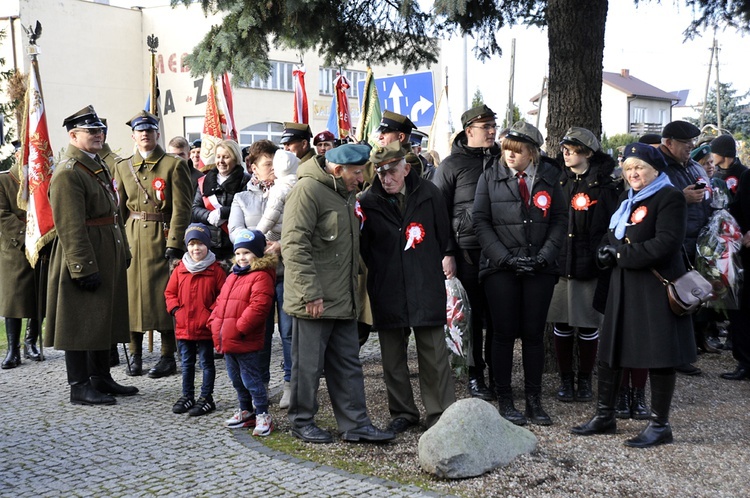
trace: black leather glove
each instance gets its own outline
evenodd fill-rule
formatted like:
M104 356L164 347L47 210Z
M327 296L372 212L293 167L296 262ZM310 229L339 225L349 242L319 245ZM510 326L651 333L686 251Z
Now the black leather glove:
M99 271L90 275L83 277L74 279L77 285L82 289L86 291L93 292L97 290L100 286L102 284L102 280Z
M185 252L180 249L169 247L167 247L165 253L165 259L169 260L176 259L181 259L184 253Z
M515 271L517 275L530 274L534 272L534 259L527 257L516 257L515 260Z
M126 261L126 269L129 269L130 266L132 261L132 258L127 258Z
M176 313L179 309L179 307L175 307L170 311L170 315L174 318L176 314Z
M548 265L547 261L540 255L537 255L534 261L533 269L534 271L538 271L543 269L547 267Z
M610 245L606 245L599 248L597 252L596 258L597 266L601 269L607 269L616 266L617 254L615 247Z

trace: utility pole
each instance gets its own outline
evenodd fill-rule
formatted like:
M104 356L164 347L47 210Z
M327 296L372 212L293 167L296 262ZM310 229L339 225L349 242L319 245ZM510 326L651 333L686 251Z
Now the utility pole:
M719 73L719 54L720 50L717 44L715 47L716 57L715 56L716 69L716 104L717 126L720 131L722 129L721 108L721 102L720 93L721 91ZM721 131L718 132L721 133Z
M701 109L700 128L702 129L705 124L705 115L707 104L707 99L709 91L711 74L714 56L717 46L717 41L714 36L713 43L711 49L711 54L708 66L708 71L705 89L702 110Z
M514 92L514 82L515 60L515 52L516 40L514 37L512 40L510 66L509 91L509 98L506 119L507 127L513 126Z

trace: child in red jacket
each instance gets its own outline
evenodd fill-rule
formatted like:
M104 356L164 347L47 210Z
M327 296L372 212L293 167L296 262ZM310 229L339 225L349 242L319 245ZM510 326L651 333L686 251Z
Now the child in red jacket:
M233 416L225 422L226 427L237 428L255 425L253 436L268 436L274 428L268 409L268 396L261 376L260 359L264 345L266 321L271 310L275 287L275 269L278 261L274 254L264 255L266 240L263 234L256 230L241 230L234 239L235 264L222 289L210 318L209 323L217 351L224 354L228 377L238 394L239 408Z
M187 251L172 273L165 291L167 309L175 320L175 333L181 358L182 378L182 395L172 408L173 413L181 414L187 412L191 416L203 415L215 411L215 404L212 396L215 378L215 371L212 336L208 321L218 295L226 279L226 274L217 261L215 256L209 249L211 242L209 228L205 225L197 223L188 226L185 233L185 242ZM196 352L199 358L204 375L198 402L194 398L194 387Z

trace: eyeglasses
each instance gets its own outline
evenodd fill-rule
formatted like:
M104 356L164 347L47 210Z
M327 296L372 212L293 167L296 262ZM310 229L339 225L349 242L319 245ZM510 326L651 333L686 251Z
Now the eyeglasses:
M561 146L561 153L564 155L577 155L580 153L574 150L563 146L562 148Z
M485 131L495 130L498 128L497 127L496 123L489 123L479 126L481 125L472 125L469 127L477 128L481 129Z
M695 144L695 140L689 140L679 139L673 138L674 141L678 142L687 146L691 148L691 149L694 148Z
M93 135L104 134L104 128L80 128L76 130L76 131L89 133L89 135Z

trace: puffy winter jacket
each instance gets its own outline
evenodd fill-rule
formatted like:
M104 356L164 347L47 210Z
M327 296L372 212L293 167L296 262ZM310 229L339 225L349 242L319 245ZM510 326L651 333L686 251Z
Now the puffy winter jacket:
M176 307L175 320L175 335L177 339L186 340L212 340L212 334L207 324L218 296L226 279L226 274L217 261L203 271L191 274L181 260L171 275L165 291L165 295L167 311L171 313Z

